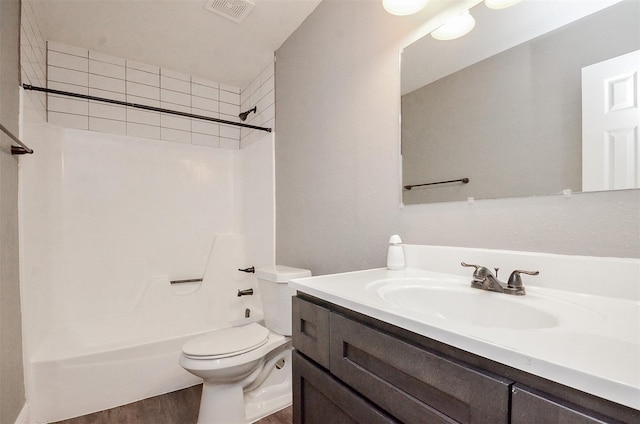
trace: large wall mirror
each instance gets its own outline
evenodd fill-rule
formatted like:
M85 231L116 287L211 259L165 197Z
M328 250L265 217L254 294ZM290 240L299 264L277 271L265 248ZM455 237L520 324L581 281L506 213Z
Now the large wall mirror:
M640 0L524 0L509 8L493 11L480 2L470 10L477 23L472 32L457 40L439 41L428 35L405 48L401 55L401 140L403 184L403 202L407 204L559 194L570 190L574 192L637 188L640 183L639 108L638 73L640 69ZM610 112L620 112L621 117L610 118Z

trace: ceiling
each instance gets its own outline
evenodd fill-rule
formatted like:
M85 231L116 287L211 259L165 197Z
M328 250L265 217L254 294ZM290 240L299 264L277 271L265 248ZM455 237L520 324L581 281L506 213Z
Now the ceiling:
M273 54L317 6L321 0L255 0L255 6L249 15L239 24L206 10L207 0L37 0L33 2L45 39L73 45L116 56L173 70L243 88L273 59Z

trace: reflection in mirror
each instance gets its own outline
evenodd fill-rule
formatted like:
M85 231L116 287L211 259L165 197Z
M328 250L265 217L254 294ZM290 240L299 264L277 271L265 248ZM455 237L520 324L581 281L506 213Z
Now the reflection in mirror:
M482 2L470 10L476 21L476 28L465 37L451 41L439 41L427 36L407 47L402 54L402 125L401 129L403 185L417 185L468 178L469 183L456 182L403 189L404 204L537 195L548 195L571 191L615 189L638 187L640 159L638 143L638 75L640 60L631 53L640 49L640 0L532 1L525 0L508 9L491 11ZM625 55L632 71L625 70L616 77L595 70L592 83L601 93L583 94L582 78L583 69ZM600 124L605 95L603 87L618 95L610 109L624 109L632 122ZM596 98L595 115L589 115L588 122L597 124L583 127L583 99ZM591 149L597 153L583 153L583 133L597 133ZM596 183L583 181L583 171L597 174ZM585 86L585 93L591 93L593 89Z

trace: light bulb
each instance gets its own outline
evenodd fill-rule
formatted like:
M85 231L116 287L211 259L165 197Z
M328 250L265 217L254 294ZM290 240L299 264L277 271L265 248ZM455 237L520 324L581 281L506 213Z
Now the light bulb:
M450 19L443 25L438 28L431 33L432 37L439 40L450 40L461 37L471 31L475 25L475 19L470 14L468 10Z
M416 13L425 7L430 0L383 0L382 2L384 7L386 11L392 14L402 16L408 15Z

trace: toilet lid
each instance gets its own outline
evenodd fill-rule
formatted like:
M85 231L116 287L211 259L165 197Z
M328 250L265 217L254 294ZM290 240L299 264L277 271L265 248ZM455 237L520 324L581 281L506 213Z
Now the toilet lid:
M206 335L192 339L183 345L182 350L185 355L192 357L222 357L238 355L255 349L261 346L267 342L269 331L255 322L241 327L235 327L222 329L211 332Z

